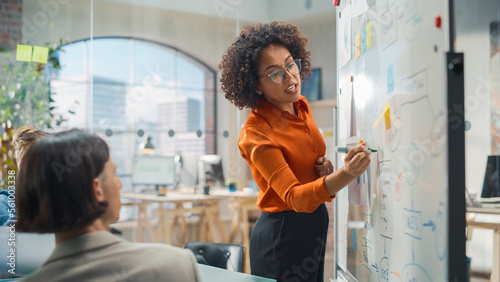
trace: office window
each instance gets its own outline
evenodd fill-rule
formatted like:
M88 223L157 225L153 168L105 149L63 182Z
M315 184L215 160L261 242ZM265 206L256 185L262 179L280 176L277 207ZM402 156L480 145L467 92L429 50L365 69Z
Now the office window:
M141 149L148 142L154 146L154 155L172 156L179 152L186 154L198 155L215 153L215 92L214 88L215 72L196 59L176 49L154 42L130 38L121 38L107 37L78 41L64 45L55 52L61 64L61 70L47 69L50 79L56 113L64 116L67 120L57 131L75 127L90 129L105 139L109 144L113 160L119 164L118 173L125 184L130 181L133 157L142 153Z

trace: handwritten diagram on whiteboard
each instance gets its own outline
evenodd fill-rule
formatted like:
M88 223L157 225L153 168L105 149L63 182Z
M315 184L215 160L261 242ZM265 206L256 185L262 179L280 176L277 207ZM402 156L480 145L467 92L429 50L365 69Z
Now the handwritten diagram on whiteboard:
M340 66L344 66L351 58L351 6L349 5L343 10L339 19L339 30L337 34L338 50L338 58Z
M421 0L368 0L347 0L339 8L343 19L338 19L337 32L350 40L350 46L340 47L338 70L339 91L338 100L338 146L352 145L361 139L378 152L371 155L371 163L366 173L352 182L337 194L337 265L344 275L353 277L358 281L447 281L447 256L447 203L446 154L445 145L447 140L446 125L447 119L444 60L445 31L435 26L435 16L444 14L445 6ZM343 154L338 154L337 161L339 167L343 165ZM347 24L352 34L345 35ZM347 20L344 15L352 15Z

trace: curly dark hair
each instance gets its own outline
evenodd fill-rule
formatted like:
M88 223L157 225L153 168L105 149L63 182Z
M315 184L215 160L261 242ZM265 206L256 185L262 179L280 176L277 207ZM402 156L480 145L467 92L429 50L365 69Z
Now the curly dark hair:
M247 107L253 109L258 101L262 97L256 93L256 84L258 81L257 69L258 71L258 63L262 50L271 44L277 44L282 45L287 48L295 59L301 59L301 69L300 76L302 80L311 74L310 52L306 50L308 39L302 35L297 26L277 21L274 21L268 24L258 24L250 26L241 32L235 41L225 52L219 65L219 68L222 72L220 81L222 90L225 94L226 98L240 109Z

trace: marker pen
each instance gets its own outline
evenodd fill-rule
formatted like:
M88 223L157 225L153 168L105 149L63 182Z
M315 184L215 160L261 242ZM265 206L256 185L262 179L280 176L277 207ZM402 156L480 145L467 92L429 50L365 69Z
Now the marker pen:
M356 148L353 146L336 146L338 147L334 147L336 148L334 149L336 153L346 153L351 149ZM366 150L368 150L372 152L377 152L377 150L366 147Z

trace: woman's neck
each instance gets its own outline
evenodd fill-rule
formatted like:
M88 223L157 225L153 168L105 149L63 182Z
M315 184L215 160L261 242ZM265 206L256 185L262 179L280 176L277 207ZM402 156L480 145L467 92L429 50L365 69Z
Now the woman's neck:
M95 221L89 225L84 227L62 232L56 232L55 235L56 242L56 246L64 242L72 239L79 236L89 233L101 231L108 231L110 230L109 226L105 225L100 218Z
M296 110L295 112L295 108L293 104L292 103L290 107L287 107L286 112L287 110L290 114L297 115Z

